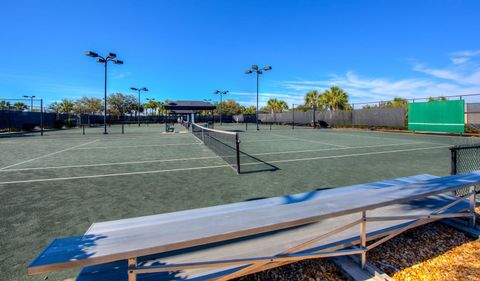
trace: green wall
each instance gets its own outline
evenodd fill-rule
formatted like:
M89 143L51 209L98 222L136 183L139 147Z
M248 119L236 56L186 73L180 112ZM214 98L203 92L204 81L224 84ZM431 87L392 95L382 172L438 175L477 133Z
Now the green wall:
M450 132L453 133L464 133L465 127L465 118L464 114L465 110L464 105L464 100L451 100L447 101L440 101L422 102L408 103L408 129L414 131Z

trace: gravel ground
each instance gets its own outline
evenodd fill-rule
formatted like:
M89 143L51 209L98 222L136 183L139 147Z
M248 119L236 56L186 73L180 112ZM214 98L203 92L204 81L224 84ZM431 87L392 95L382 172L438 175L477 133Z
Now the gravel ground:
M406 232L392 239L369 252L367 257L369 262L373 264L395 279L412 281L416 280L429 281L452 281L457 280L480 281L480 240L472 238L462 232L438 222L436 222ZM299 262L257 273L237 279L238 281L283 280L293 281L348 280L338 268L328 259L318 259Z
M367 256L369 262L378 267L396 280L448 281L457 280L480 280L480 240L472 238L460 231L437 222L426 225L406 232L370 251Z
M294 281L336 281L349 280L338 269L335 264L327 259L316 259L314 260L308 260L299 262L268 270L239 278L237 281L283 280Z

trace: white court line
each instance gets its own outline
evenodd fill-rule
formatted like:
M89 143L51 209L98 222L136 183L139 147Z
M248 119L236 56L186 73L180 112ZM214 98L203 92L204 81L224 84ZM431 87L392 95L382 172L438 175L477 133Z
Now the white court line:
M273 135L283 137L285 137L302 141L309 142L317 143L331 146L345 148L351 148L348 146L340 145L323 142L322 141L312 140L300 138L289 136L281 135L273 133L270 134Z
M408 140L404 140L395 138L384 137L378 136L369 136L365 134L369 134L372 132L361 132L357 134L345 133L339 133L343 131L339 130L336 132L327 132L327 134L332 134L341 136L345 136L360 137L373 139L390 140L403 141L407 141ZM424 142L427 143L438 145L444 145L440 143L429 142ZM394 134L398 135L400 134L404 134L406 133L402 133L388 132L388 134ZM380 133L385 134L384 132L377 132L375 133Z
M97 178L119 176L149 174L192 170L211 169L223 167L232 167L226 163L225 165L206 166L187 168L181 168L165 170L156 170L136 172L110 174L83 176L72 177L52 178L41 179L25 180L4 182L0 182L0 185L4 184L27 183L37 182L56 181L69 180L82 179ZM446 146L441 146L422 148L418 148L398 150L377 152L362 153L343 155L328 156L320 157L302 158L282 160L268 161L268 163L284 163L288 162L309 161L313 160L326 159L341 158L362 156L393 153L414 151L444 148L451 146L444 145ZM244 163L243 165L261 165L265 163Z
M106 174L100 175L82 176L72 177L54 178L40 179L26 180L18 181L4 182L0 182L0 185L4 184L27 183L37 182L56 181L83 179L95 178L108 177L121 176L134 175L149 174L160 173L180 171L210 169L228 167L231 165L225 164L224 165L208 166L195 167L187 168L180 168L165 170L154 170L150 171L132 172L126 173Z
M98 139L87 143L85 143L75 146L65 149L51 153L47 154L34 158L24 161L14 164L0 168L0 171L3 170L16 166L30 162L46 157L54 155L60 153L70 150L75 149L75 148L90 144L98 141Z
M168 162L192 160L214 159L222 156L208 156L204 157L187 158L165 159L159 159L149 160L135 161L119 162L107 163L85 164L62 166L36 167L0 170L0 172L12 172L21 171L38 170L55 169L78 168L87 167L108 166L121 165L140 164L147 163ZM248 154L251 156L276 155L282 154L299 153L315 152L326 151L333 151L354 149L373 148L404 145L416 144L420 144L423 142L412 142L410 143L400 143L380 145L362 146L357 147L341 148L330 148L307 150L297 150L287 151L271 152ZM244 153L241 157L249 156Z
M289 138L286 138L282 139L275 139L261 140L257 140L245 141L241 140L241 143L246 143L263 142L268 142L285 141L293 141L293 139Z
M182 146L197 145L202 143L195 142L193 143L187 143L181 144L183 143L178 144L178 143L172 144L168 144L148 145L135 145L115 146L102 146L84 147L76 148L73 150L81 150L100 149L107 149L126 148L133 148L150 147L154 147L173 146Z
M450 147L450 145L446 145L442 146L439 146L423 148L417 148L407 149L388 151L374 152L360 153L343 155L327 156L318 157L302 158L291 159L281 160L265 161L268 163L283 163L290 162L307 161L325 159L343 158L348 157L352 157L369 155L386 154L390 153L407 152L412 151L425 150L443 148ZM243 165L257 165L260 163L243 163L245 164L240 164Z
M166 159L145 160L139 161L118 162L108 163L86 164L73 165L63 166L38 167L26 168L10 169L4 170L0 170L0 172L26 171L35 170L58 169L82 168L87 167L110 166L122 165L141 164L148 163L171 162L180 161L199 160L214 159L218 159L220 156L207 156L205 157L186 158Z
M393 146L406 145L416 144L420 144L424 142L412 142L408 143L397 143L393 144L375 145L366 146L350 147L330 148L319 149L307 150L286 151L274 152L260 153L252 154L248 154L253 156L270 155L282 154L297 153L318 152L323 151L331 151L346 150L353 149L374 148Z

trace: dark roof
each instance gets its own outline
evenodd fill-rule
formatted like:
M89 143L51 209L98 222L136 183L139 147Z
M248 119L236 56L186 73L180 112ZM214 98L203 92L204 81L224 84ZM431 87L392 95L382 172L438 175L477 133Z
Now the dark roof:
M192 110L172 110L171 109L172 113L183 114L191 114L195 112Z
M216 106L208 102L200 101L169 101L167 105L165 105L165 109L170 110L200 110L212 110L216 108Z

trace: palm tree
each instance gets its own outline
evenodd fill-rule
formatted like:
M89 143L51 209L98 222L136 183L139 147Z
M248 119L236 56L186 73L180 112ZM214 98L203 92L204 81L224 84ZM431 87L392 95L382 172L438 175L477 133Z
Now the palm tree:
M254 115L256 113L256 109L255 106L251 106L249 107L243 108L243 114L252 115Z
M288 105L285 101L274 98L275 99L269 99L267 102L267 108L270 110L274 117L274 122L276 122L276 113L280 113L287 109L288 109Z
M28 107L25 103L21 102L17 102L13 104L14 109L22 111L28 108Z
M7 102L3 100L1 101L0 102L0 110L4 110L9 108L10 106L10 102Z
M329 89L325 91L322 95L321 99L323 104L327 106L330 110L341 110L345 109L347 104L348 104L348 95L344 90L339 87L335 86L334 86Z
M320 97L317 90L313 90L308 92L307 92L304 99L305 101L305 106L308 107L316 109L320 107L321 107Z
M70 113L74 110L75 106L74 102L71 102L73 101L67 99L63 99L58 105L58 109L60 113Z

